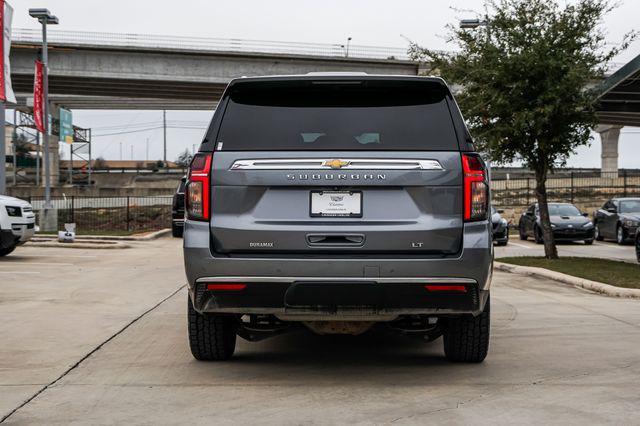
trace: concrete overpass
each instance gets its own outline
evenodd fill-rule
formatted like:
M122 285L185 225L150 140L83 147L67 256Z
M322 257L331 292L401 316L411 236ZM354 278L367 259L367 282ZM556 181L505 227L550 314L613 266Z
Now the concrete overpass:
M405 49L350 45L348 58L345 46L328 44L272 42L200 38L134 35L50 30L49 35L50 90L52 103L74 109L213 109L226 85L232 78L243 76L287 74L302 74L314 71L357 71L378 74L391 74L416 75L419 71L419 63L408 60ZM35 30L14 29L11 53L12 81L20 105L25 105L26 99L32 97L34 64L41 42L40 32Z
M640 54L632 60L623 66L605 80L599 88L600 92L597 113L600 125L595 130L600 134L602 143L601 162L601 172L604 177L618 177L618 147L621 128L627 126L640 127Z

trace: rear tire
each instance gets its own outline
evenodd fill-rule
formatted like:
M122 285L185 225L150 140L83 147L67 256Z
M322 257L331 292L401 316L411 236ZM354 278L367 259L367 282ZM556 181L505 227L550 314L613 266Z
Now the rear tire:
M172 236L176 238L182 238L183 236L183 227L175 225L175 223L172 223Z
M593 239L587 239L589 240L584 240L585 245L593 245L594 241Z
M221 314L200 314L194 309L190 298L188 296L188 330L191 353L195 359L203 361L211 361L226 360L232 357L235 350L237 321L234 316Z
M0 248L0 257L6 256L15 250L16 246L15 245L7 248Z
M446 358L450 361L455 362L460 362L477 363L481 362L486 358L488 351L490 335L490 299L487 299L484 311L476 317L470 316L464 316L448 319L444 335L444 350Z

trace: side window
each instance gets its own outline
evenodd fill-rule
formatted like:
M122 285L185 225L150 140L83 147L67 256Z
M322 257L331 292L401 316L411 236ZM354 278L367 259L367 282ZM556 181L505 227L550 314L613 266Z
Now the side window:
M611 203L612 202L608 201L603 205L602 209L604 210L608 209L611 205Z

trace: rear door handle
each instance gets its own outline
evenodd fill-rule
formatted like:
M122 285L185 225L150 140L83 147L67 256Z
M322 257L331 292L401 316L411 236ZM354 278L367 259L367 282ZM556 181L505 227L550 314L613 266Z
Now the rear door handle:
M311 246L361 246L364 244L365 238L363 234L308 234L306 237L308 245Z

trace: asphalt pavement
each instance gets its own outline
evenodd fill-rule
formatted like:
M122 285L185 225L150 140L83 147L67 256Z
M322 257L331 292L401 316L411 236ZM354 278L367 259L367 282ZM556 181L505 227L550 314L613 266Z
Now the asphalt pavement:
M634 244L624 245L619 245L615 242L603 241L596 241L591 245L586 245L582 242L561 242L557 244L558 251L560 256L596 257L600 258L637 263ZM544 256L544 248L542 244L537 244L531 239L524 241L520 240L517 235L511 234L509 242L507 246L495 246L495 254L496 258L511 256Z
M359 336L319 336L303 331L255 343L239 341L236 357L230 362L210 363L194 361L188 350L186 323L186 302L179 240L167 238L137 243L127 250L72 250L57 248L19 248L15 254L0 260L0 416L9 424L127 423L144 424L301 424L371 423L524 424L634 424L640 404L640 301L610 298L539 279L495 272L492 292L492 339L488 359L480 365L450 364L443 358L442 339L429 343L379 330Z

